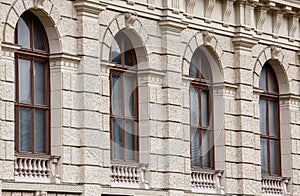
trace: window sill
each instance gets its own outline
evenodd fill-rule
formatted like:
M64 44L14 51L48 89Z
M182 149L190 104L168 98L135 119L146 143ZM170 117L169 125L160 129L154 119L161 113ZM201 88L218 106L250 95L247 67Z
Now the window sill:
M60 182L60 177L57 173L57 164L60 157L42 154L35 154L19 153L15 155L15 169L14 167L15 172L14 173L16 182L28 182L49 183L55 183L59 184Z

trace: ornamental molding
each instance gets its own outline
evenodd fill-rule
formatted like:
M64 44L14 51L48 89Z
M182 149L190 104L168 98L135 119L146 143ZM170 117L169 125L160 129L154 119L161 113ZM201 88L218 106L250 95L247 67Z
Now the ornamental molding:
M6 43L2 42L1 45L1 56L7 58L12 59L10 60L14 60L14 54L17 50L21 49L21 46L16 44Z

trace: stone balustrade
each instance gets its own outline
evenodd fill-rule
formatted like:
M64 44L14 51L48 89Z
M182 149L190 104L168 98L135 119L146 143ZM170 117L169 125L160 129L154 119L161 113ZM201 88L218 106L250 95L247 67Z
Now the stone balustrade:
M276 177L263 176L262 179L262 196L286 196L290 195L287 190L287 187L289 179L288 178Z
M17 155L15 159L15 181L24 182L35 182L48 183L52 182L56 183L60 183L59 175L57 173L57 167L58 157L48 156L37 156Z
M221 195L225 194L224 188L221 185L220 180L222 175L222 171L206 170L194 170L193 172L192 170L191 177L192 191L194 192L214 194L221 194Z
M139 165L133 164L134 165L126 164L121 164L123 165L117 164L113 164L111 167L111 177L112 187L119 187L134 188L138 188L149 189L148 183L149 182L145 180L145 175L146 165L144 164L137 164Z

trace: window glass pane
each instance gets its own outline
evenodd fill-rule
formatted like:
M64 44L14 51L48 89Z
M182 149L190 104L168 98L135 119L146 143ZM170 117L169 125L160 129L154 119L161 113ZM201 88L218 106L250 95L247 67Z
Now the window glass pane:
M133 78L125 77L125 83L124 96L125 111L125 115L128 116L133 117L134 115L134 80Z
M25 19L22 17L20 17L20 18L17 25L18 25L18 44L22 46L22 48L30 48L30 24L29 20Z
M279 167L278 167L280 162L279 161L279 141L274 140L270 140L270 162L271 170L271 174L279 174Z
M202 98L201 96L201 105L202 121L202 126L204 127L208 127L209 125L209 92L203 90L201 94Z
M210 65L208 60L206 56L203 51L200 52L201 56L201 78L207 81L210 81L211 80L210 75L211 71L210 70Z
M277 81L276 76L272 68L270 67L272 66L269 66L268 77L268 92L275 93L279 92L278 91L277 85Z
M46 115L44 110L35 110L34 113L34 152L46 152L46 121L45 119Z
M19 59L18 63L18 67L19 85L19 102L22 103L31 103L31 85L30 66L30 61Z
M46 78L45 73L45 64L39 62L35 62L34 65L34 100L35 104L40 104L44 105L45 103L46 92L45 81Z
M126 121L125 130L125 140L126 152L125 156L126 160L134 160L134 121Z
M113 115L121 115L123 114L122 109L122 78L121 76L113 75L112 78L112 111Z
M191 132L191 150L192 162L192 166L200 166L200 138L199 138L200 136L199 131L196 129L192 129Z
M209 131L203 131L202 134L202 147L201 145L202 151L202 166L205 167L210 167L210 147L209 143L210 145L209 139L210 141L209 135Z
M119 64L121 64L121 48L116 40L114 39L112 43L111 50L111 56L112 62Z
M112 133L113 137L113 158L116 159L123 159L123 150L122 143L123 139L122 132L122 122L121 120L113 119L113 129Z
M259 88L265 91L266 92L267 92L266 85L266 67L265 65L262 69L261 73L260 73Z
M261 173L267 174L268 172L268 156L267 141L266 139L262 139L260 140L261 156Z
M277 109L277 102L272 101L268 101L269 107L269 125L270 135L273 136L278 136L277 129L278 129L277 118L278 120Z
M260 108L260 133L264 135L268 134L267 133L266 130L267 116L266 111L267 113L266 108L266 101L261 99L259 102Z
M198 89L192 88L191 86L190 91L190 102L191 106L190 104L191 116L191 124L194 125L199 125L199 108L198 93Z
M190 76L196 78L198 78L199 73L198 64L198 59L196 54L194 54L191 60L190 65Z
M135 56L135 52L134 49L128 49L126 50L125 51L125 65L128 66L134 66L135 64L135 58L136 60Z
M31 110L27 108L20 108L19 113L19 150L22 151L30 152L31 150Z
M45 47L43 38L43 34L42 33L38 27L38 25L39 25L41 24L36 24L34 23L34 49L41 50L45 51Z

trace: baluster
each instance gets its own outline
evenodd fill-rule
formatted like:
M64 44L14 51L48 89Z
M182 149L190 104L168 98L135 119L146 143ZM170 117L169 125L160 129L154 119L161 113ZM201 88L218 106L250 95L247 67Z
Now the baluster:
M134 176L135 176L134 179L136 181L133 181L137 184L139 184L140 179L139 176L140 173L138 173L142 171L137 170L139 169L135 167L133 168Z
M37 175L38 177L42 177L42 173L41 160L37 159L36 161L37 165Z
M36 160L33 160L32 167L33 167L33 171L32 174L33 172L33 177L39 177L36 175L38 175L37 171L37 167Z
M17 158L15 161L15 176L18 176L19 174L18 160Z
M32 166L32 162L33 160L32 159L28 159L28 176L30 177L34 176L32 175L33 171L31 170L33 170Z
M23 159L19 158L21 159L18 159L19 166L20 176L24 176L24 168Z
M46 160L41 160L42 164L42 176L43 178L47 177L47 171L46 164Z
M24 176L27 177L28 177L28 163L27 165L28 159L24 159Z

